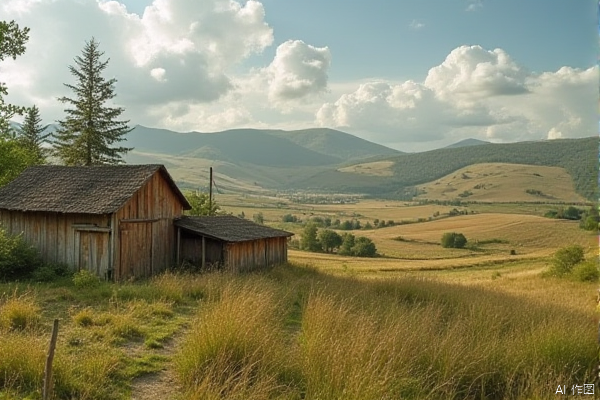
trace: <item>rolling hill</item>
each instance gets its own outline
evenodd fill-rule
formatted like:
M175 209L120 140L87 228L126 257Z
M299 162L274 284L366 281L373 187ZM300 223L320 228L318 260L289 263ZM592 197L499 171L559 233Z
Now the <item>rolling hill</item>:
M161 129L148 128L138 125L128 134L127 145L141 152L183 156L229 162L242 165L251 164L259 166L292 168L297 167L314 167L338 164L382 155L386 156L400 154L400 152L359 138L342 132L329 129L312 129L297 131L246 129L238 129L212 133L201 133L197 132L179 133Z
M451 148L466 147L480 145L486 144L490 144L490 142L484 141L478 139L468 138L447 146L444 148Z
M264 191L268 189L287 189L368 194L377 197L387 197L407 199L422 196L421 192L436 193L431 185L448 175L475 164L498 163L561 168L571 179L576 193L583 198L595 201L598 197L598 137L503 144L493 144L473 139L467 139L445 148L419 153L403 153L336 130L320 128L292 131L249 129L239 129L213 133L179 133L162 129L149 128L138 125L128 135L126 145L135 149L125 156L126 163L164 163L178 183L185 187L203 188L208 182L208 168L213 166L223 189L235 191ZM564 183L547 178L560 176L563 181L567 175L556 172L526 172L530 177L538 174L546 177L541 189L533 186L534 181L523 182L544 195L527 193L527 199L559 201L560 193L566 194ZM470 199L493 196L490 191L484 196L455 181L457 194L470 191ZM495 188L503 187L498 181L520 179L512 171L496 177ZM446 192L439 199L453 197ZM481 182L491 188L492 183Z
M568 202L585 202L584 198L575 192L571 177L564 168L544 166L500 163L481 163L462 168L437 180L416 187L417 193L416 199L441 200L459 200L493 202L536 202L545 201Z
M476 146L440 149L421 153L404 154L377 161L389 161L386 175L365 174L366 167L362 169L362 173L348 169L331 169L319 173L309 178L292 183L297 187L318 190L340 191L354 193L365 193L381 197L389 197L410 199L417 194L416 185L426 184L467 166L483 163L503 163L561 167L565 169L573 180L576 192L586 199L593 200L598 198L598 137L503 144L484 144Z

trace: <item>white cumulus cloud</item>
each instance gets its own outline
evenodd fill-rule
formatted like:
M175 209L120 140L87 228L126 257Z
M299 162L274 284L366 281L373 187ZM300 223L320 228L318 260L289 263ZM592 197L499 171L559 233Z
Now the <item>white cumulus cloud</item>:
M343 94L335 101L323 104L316 114L316 122L322 126L345 129L368 139L401 147L401 143L420 142L434 140L457 140L469 137L476 137L502 142L518 140L535 140L548 138L592 136L596 133L597 82L599 70L597 66L584 70L564 67L557 71L535 74L518 65L503 49L487 50L479 46L462 46L453 50L441 64L430 69L423 83L409 81L398 83L382 81L363 83L354 92Z
M331 61L331 55L328 47L318 48L298 40L290 40L278 46L274 59L264 72L267 77L269 88L269 97L273 102L302 99L308 96L326 91L328 82L328 71Z
M15 61L5 61L0 66L0 80L10 79L8 102L27 105L40 101L51 105L42 110L43 118L53 120L62 118L62 104L52 100L69 93L62 83L72 83L74 78L69 74L68 66L74 64L73 58L80 55L85 42L94 37L100 44L100 50L105 52L103 59L111 58L104 77L117 79L115 101L126 108L127 117L148 124L156 123L161 118L148 110L160 109L162 105L182 110L191 105L215 101L225 96L233 90L232 79L236 65L252 54L261 52L273 42L272 30L264 20L265 14L262 4L258 1L210 0L203 1L183 0L154 0L140 16L128 12L125 6L118 1L74 0L29 0L23 2L13 0L0 6L1 10L18 17L18 25L32 28L26 52Z

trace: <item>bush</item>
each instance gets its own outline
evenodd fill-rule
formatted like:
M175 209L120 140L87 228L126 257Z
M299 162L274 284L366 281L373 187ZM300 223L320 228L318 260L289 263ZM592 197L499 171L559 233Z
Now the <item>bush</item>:
M464 248L467 242L466 237L461 233L451 232L447 232L442 235L441 243L442 247L447 248Z
M80 270L73 275L73 281L74 285L78 288L90 288L97 287L100 283L100 279L94 274L87 270Z
M583 248L579 245L571 245L558 250L555 254L553 260L553 264L550 270L551 274L555 276L559 276L564 275L570 273L574 266L584 260L584 252Z
M294 215L290 214L285 214L287 215L283 215L282 220L284 222L289 222L294 223L298 222L298 218Z
M572 273L575 279L582 282L597 282L600 278L600 272L598 268L598 260L588 260L588 261L580 263L574 266L572 270Z
M364 237L359 237L355 239L355 243L351 250L353 255L359 257L376 257L376 247L372 240L368 238Z
M26 243L20 234L16 236L7 234L4 230L0 228L0 279L8 280L25 278L29 277L34 270L42 265L41 259L36 249Z

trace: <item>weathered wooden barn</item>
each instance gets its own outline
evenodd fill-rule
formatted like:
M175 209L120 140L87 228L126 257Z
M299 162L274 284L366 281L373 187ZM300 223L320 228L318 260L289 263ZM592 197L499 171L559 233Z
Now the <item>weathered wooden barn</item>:
M46 165L30 167L10 183L0 189L0 225L11 234L23 234L24 239L38 249L46 262L66 263L76 269L87 269L109 280L147 277L174 265L176 250L176 235L173 221L191 207L163 165L134 165L71 167Z
M176 220L178 249L177 256L178 262L186 261L204 268L210 265L217 265L233 271L245 271L282 263L287 261L287 238L293 235L293 233L256 224L250 221L230 215L216 216L197 217L185 216Z

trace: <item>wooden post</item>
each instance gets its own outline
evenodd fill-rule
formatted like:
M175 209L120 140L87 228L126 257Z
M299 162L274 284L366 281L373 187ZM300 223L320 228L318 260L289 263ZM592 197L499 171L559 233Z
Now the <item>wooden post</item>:
M206 245L205 236L202 236L202 253L201 268L204 269L205 269L206 263Z
M210 167L209 188L209 215L212 215L212 194L213 176L213 169L214 168Z
M55 318L54 322L49 349L45 367L44 380L43 392L42 397L43 400L50 400L52 397L53 388L52 373L52 366L56 344L58 331L58 324L59 320Z

